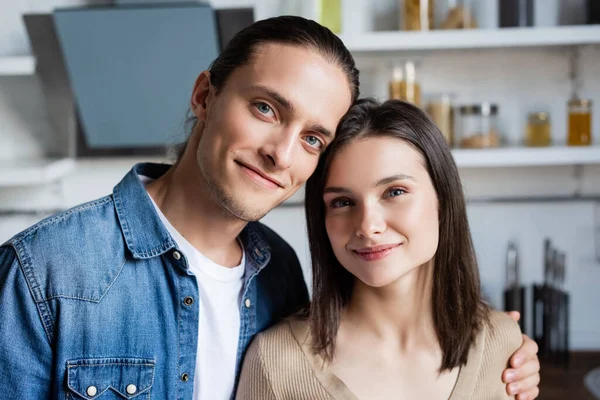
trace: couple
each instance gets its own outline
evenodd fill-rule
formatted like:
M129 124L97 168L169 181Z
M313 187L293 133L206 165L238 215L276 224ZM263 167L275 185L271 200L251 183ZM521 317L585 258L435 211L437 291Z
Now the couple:
M517 347L515 326L502 315L490 311L480 302L477 276L456 168L438 132L421 112L406 104L360 102L344 117L358 97L358 73L350 53L330 31L313 22L294 17L281 17L258 22L239 33L195 83L190 106L196 120L189 139L176 165L137 164L107 196L49 218L20 233L0 247L0 394L6 399L104 399L117 398L192 399L227 399L235 393L240 374L239 398L381 398L398 397L437 398L478 396L488 390L492 399L500 390L531 399L538 395L539 367L536 344L526 337L505 370L508 355ZM253 341L242 372L242 361L254 336L308 306L308 295L296 255L285 241L257 221L301 187L318 167L307 187L307 211L315 272L314 300L307 317L286 320ZM386 250L372 248L381 244L397 246Z

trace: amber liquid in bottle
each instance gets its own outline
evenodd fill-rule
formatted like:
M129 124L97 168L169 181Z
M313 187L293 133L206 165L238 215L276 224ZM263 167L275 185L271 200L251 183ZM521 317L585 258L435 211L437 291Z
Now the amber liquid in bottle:
M591 137L591 113L587 112L570 112L568 120L568 126L569 130L568 137L568 146L584 146L591 145L592 138Z

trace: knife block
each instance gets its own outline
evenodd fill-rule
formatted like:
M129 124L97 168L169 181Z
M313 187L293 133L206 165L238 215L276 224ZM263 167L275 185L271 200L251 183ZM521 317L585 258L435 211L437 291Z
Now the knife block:
M521 316L518 322L520 328L523 333L525 333L525 329L526 313L525 314L526 288L523 286L514 287L508 288L504 291L504 311L519 311Z
M539 355L540 359L568 368L569 362L569 294L561 290L545 285L533 285L533 338L539 346Z

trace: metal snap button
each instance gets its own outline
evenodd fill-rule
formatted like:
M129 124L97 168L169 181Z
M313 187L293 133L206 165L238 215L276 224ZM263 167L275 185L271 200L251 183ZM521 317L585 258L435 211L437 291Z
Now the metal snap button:
M136 393L137 389L136 385L132 384L129 384L126 388L127 393L130 395L132 395Z
M250 308L251 307L251 303L250 299L246 299L245 302L245 306L246 308Z
M94 386L89 386L86 391L86 394L89 396L95 396L97 393L97 388Z
M186 298L185 296L184 303L185 305L189 306L193 304L194 300L192 297L188 296Z
M176 260L180 260L181 258L181 253L177 251L174 251L173 254L174 259Z
M181 379L183 382L187 382L189 379L189 375L187 373L183 373L185 374L182 374Z

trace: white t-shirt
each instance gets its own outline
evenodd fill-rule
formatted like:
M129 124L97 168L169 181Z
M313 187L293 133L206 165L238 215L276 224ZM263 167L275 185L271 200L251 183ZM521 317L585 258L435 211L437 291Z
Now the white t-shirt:
M245 256L243 251L241 263L233 268L224 267L215 263L203 255L186 240L170 223L149 195L160 219L176 243L181 252L186 256L190 270L196 277L199 290L199 319L198 340L193 400L227 400L231 397L235 381L236 364L240 325L240 307L245 267ZM143 182L150 182L149 178L140 176Z

